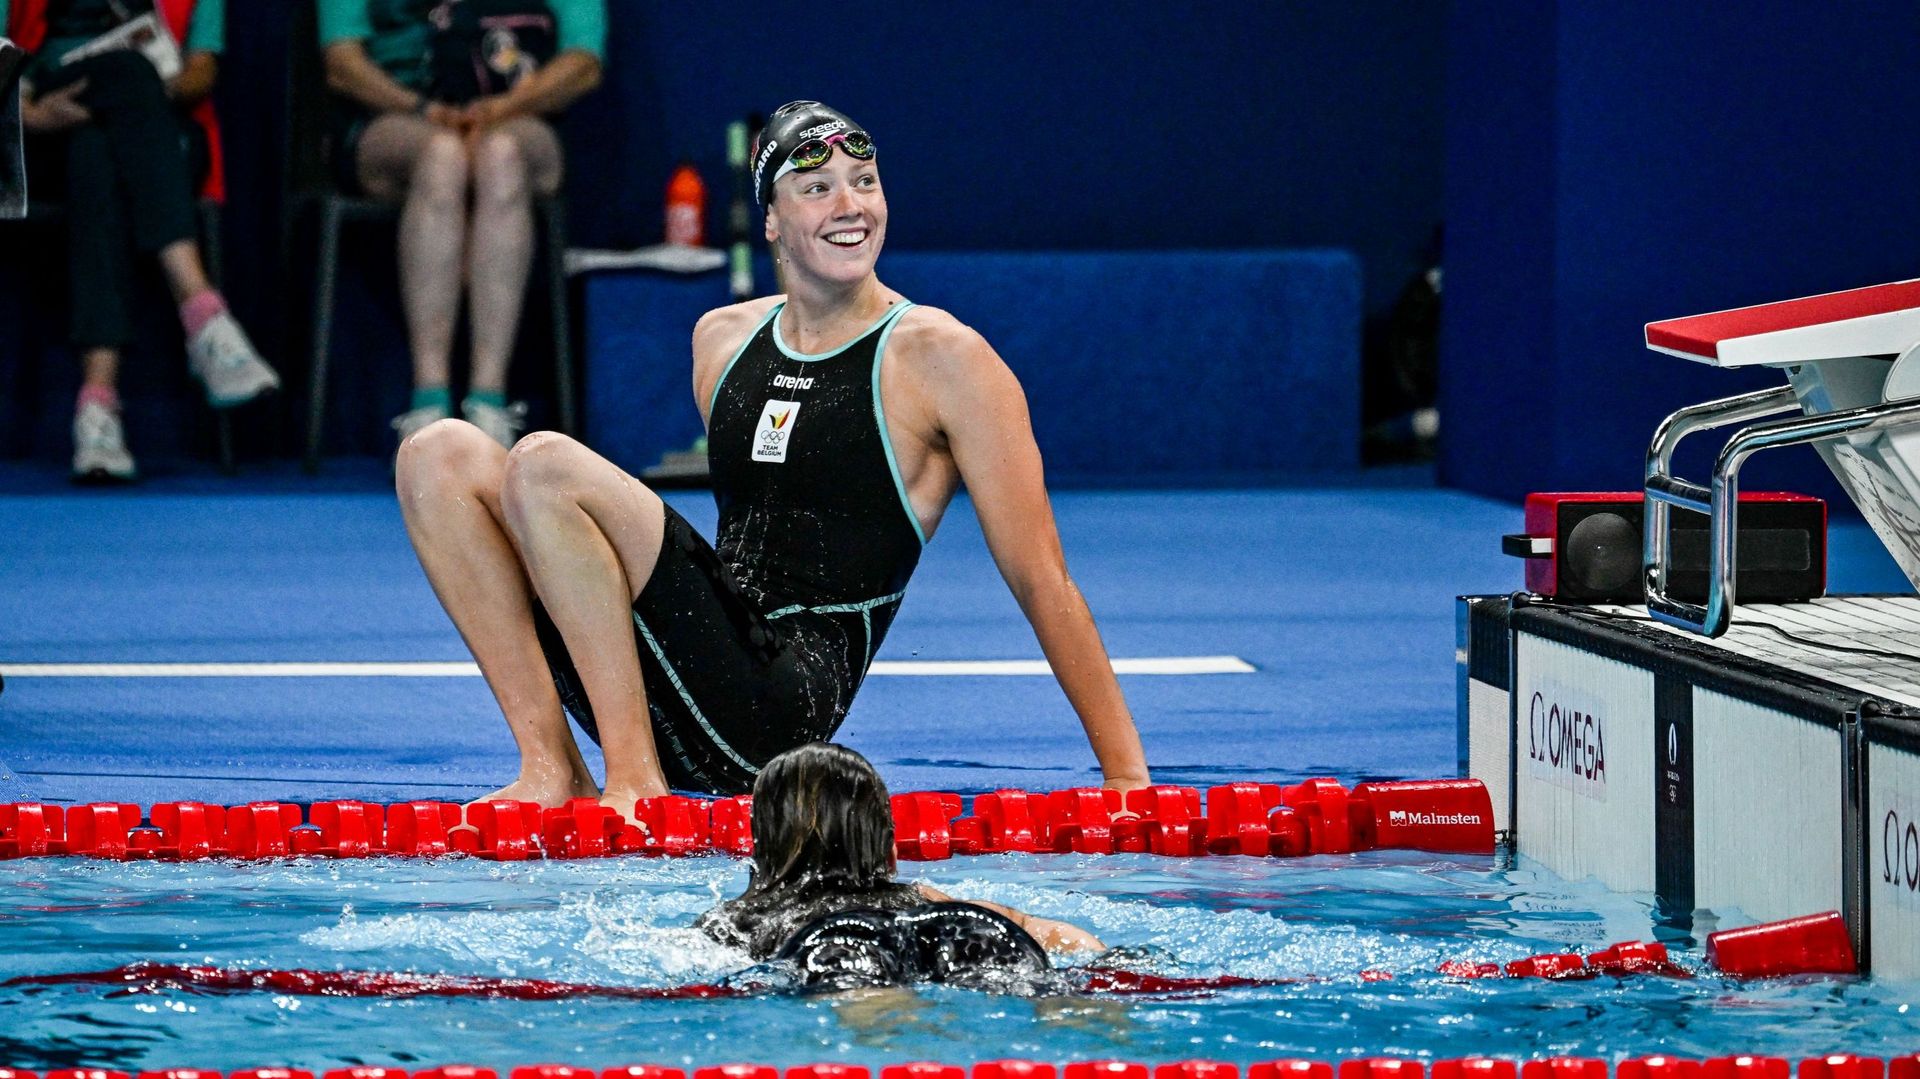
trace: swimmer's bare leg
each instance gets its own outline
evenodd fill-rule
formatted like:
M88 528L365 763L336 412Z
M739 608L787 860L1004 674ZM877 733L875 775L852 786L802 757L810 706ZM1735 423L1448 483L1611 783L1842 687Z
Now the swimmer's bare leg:
M501 500L505 520L538 596L561 634L591 705L608 768L602 803L631 818L635 799L669 793L657 753L638 656L631 602L647 582L659 556L664 530L664 505L653 491L575 440L551 431L523 437L508 455Z
M461 420L440 420L417 433L401 447L397 465L397 488L403 516L415 551L436 593L480 667L507 720L521 755L518 779L482 800L515 799L556 807L575 797L595 797L600 793L570 731L533 625L530 583L504 522L500 496L508 459L506 450L477 428Z

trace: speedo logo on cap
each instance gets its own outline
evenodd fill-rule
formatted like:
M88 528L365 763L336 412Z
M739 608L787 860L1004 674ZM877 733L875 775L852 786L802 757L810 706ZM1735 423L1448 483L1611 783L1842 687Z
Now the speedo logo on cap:
M822 137L837 132L846 128L848 124L843 120L833 120L804 130L798 133L797 138L802 141Z

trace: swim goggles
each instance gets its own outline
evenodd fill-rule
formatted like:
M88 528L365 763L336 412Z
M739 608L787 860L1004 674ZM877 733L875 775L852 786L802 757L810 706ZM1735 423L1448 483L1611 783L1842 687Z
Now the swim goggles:
M835 133L822 138L813 138L800 143L776 172L769 183L769 187L789 172L815 170L828 162L837 144L850 157L860 160L871 160L875 153L874 145L868 133L855 129Z

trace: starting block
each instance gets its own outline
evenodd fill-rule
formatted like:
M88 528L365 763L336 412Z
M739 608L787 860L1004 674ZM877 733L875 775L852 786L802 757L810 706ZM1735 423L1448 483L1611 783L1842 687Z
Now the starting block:
M1617 890L1651 893L1676 925L1691 922L1697 933L1836 910L1862 970L1898 978L1920 977L1920 597L1828 596L1797 602L1747 602L1734 614L1740 469L1755 452L1807 444L1819 452L1910 581L1920 585L1920 279L1649 324L1644 339L1653 350L1717 367L1773 367L1786 379L1783 386L1680 408L1656 428L1645 462L1641 567L1647 605L1553 602L1528 594L1462 598L1456 624L1460 771L1486 782L1496 821L1518 852L1573 880L1590 876ZM1707 516L1706 594L1675 585L1673 508ZM1671 468L1675 447L1691 433L1732 427L1706 484L1682 479Z
M1911 582L1920 585L1920 279L1648 324L1645 343L1654 350L1722 368L1769 366L1784 372L1788 385L1689 406L1674 412L1657 428L1646 461L1643 565L1649 614L1662 622L1715 638L1726 632L1733 613L1739 471L1752 453L1808 443L1819 452ZM1671 596L1670 511L1673 506L1709 516L1709 589L1704 606ZM1670 461L1679 442L1691 433L1744 423L1719 452L1709 487L1674 476ZM1753 423L1789 410L1799 415Z

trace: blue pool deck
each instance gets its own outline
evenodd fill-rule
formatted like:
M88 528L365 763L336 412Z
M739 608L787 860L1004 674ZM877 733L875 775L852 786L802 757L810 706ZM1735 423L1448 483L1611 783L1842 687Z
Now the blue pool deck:
M1430 487L1417 472L1356 473L1346 482L1292 489L1055 493L1055 505L1070 565L1116 658L1229 655L1253 665L1252 673L1122 677L1158 780L1203 786L1235 779L1413 777L1451 774L1455 766L1453 597L1519 588L1520 564L1499 554L1499 536L1520 526L1518 507ZM377 468L335 468L320 482L278 472L230 481L184 475L123 492L70 492L36 472L1 476L0 519L0 671L27 664L467 661L468 657L410 553L394 500ZM0 696L0 800L121 801L472 798L511 778L515 757L504 723L478 677L14 677ZM1049 676L875 676L869 680L838 738L870 755L895 790L1047 789L1098 781L1072 711ZM1039 648L995 570L969 507L958 504L928 549L880 660L1039 659ZM1840 519L1832 533L1832 591L1907 591L1907 584L1861 523ZM715 514L709 495L674 493L669 501L709 535Z

